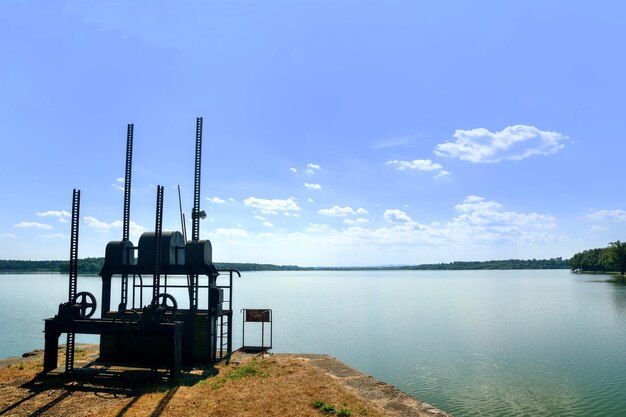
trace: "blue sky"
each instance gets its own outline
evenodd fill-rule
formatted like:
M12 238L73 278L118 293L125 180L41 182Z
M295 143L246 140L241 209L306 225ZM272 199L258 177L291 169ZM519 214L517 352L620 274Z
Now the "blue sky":
M153 230L156 184L165 185L165 229L180 229L176 186L181 185L185 212L192 206L195 116L204 116L202 206L209 218L201 223L201 237L212 239L215 261L313 265L380 265L519 258L569 257L578 251L626 239L626 200L622 186L625 145L622 131L626 112L623 42L626 38L625 7L620 1L272 1L182 2L136 1L5 1L0 2L0 132L1 150L0 259L67 259L72 188L82 189L79 257L103 256L106 242L121 239L122 183L127 123L135 123L131 237L136 243L141 232Z

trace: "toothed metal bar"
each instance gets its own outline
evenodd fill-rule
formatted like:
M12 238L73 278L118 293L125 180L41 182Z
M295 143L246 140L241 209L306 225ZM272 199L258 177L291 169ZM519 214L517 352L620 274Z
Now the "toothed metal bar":
M160 291L160 276L162 252L162 232L163 210L163 201L164 187L159 185L157 188L156 217L155 222L155 266L153 288L153 299L155 301Z
M202 117L198 117L196 127L196 136L195 159L194 188L194 201L192 215L192 241L196 243L199 239L199 225L200 217L199 219L200 207L200 194L201 164L202 142L202 129L203 121Z
M125 241L129 240L130 214L131 181L132 165L132 156L133 142L134 124L128 124L127 133L126 161L125 170L124 195L123 220L123 235L122 239Z

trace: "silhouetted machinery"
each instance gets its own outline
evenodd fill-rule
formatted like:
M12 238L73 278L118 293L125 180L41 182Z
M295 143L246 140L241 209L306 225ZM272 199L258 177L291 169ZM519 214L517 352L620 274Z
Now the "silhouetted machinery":
M183 364L214 363L230 356L232 349L232 284L234 276L241 276L236 270L218 271L212 262L212 248L209 240L199 240L199 221L207 215L200 208L200 188L202 133L202 118L198 118L196 124L195 167L191 241L186 238L185 217L181 210L181 231L162 231L164 188L157 186L155 231L141 234L136 247L129 239L130 223L130 202L133 136L133 124L128 125L125 174L122 241L110 241L106 247L104 264L100 274L102 282L101 318L91 318L97 309L96 298L90 293L77 291L79 210L80 206L80 190L74 190L73 196L71 225L69 297L67 302L60 305L57 316L45 320L45 340L44 373L57 368L58 340L61 334L67 333L67 342L65 372L71 372L74 367L75 334L100 334L100 362L136 366L150 366L153 375L157 375L160 369L168 368L170 378L177 378ZM120 302L116 310L111 309L112 287L119 282ZM180 308L172 292L182 292L188 300L187 308Z

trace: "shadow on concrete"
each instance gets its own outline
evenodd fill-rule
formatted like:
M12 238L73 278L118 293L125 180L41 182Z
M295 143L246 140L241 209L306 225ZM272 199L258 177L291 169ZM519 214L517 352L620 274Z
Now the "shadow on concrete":
M0 410L0 416L15 412L18 407L37 404L38 409L29 412L29 415L36 416L44 414L76 392L89 392L99 397L116 398L132 398L119 412L118 417L125 415L142 396L147 394L167 392L155 409L150 415L154 417L160 416L181 386L192 386L207 378L217 375L217 369L210 367L192 370L184 370L180 378L174 381L165 381L162 376L156 379L151 378L150 370L142 369L121 371L117 369L104 367L90 368L91 364L83 368L76 368L72 374L39 375L18 387L27 391L27 395L11 404ZM41 395L50 396L56 392L60 393L52 399L41 406L42 399Z

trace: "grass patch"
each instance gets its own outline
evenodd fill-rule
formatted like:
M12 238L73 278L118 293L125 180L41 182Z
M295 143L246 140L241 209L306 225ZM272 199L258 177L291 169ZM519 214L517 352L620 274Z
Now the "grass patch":
M326 403L321 400L315 400L312 404L313 407L316 408L322 412L329 415L331 414L335 414L339 417L351 417L351 412L348 408L344 407L337 409L331 404Z
M219 376L202 381L201 383L210 383L212 389L216 390L220 388L230 381L235 381L249 377L258 377L265 378L269 376L267 372L262 368L266 368L265 364L260 363L254 359L248 363L235 367L223 376Z

